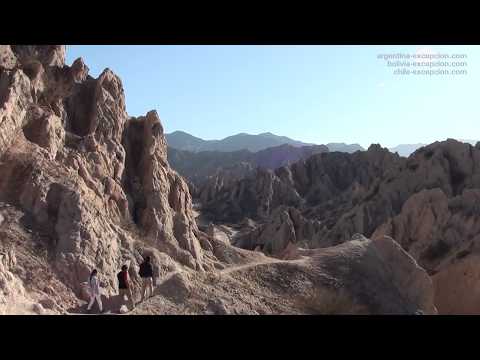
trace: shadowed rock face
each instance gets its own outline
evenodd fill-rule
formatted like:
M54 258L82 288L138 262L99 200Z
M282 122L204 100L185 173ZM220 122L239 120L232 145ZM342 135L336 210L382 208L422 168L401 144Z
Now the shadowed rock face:
M237 237L235 244L243 248L253 250L259 246L266 254L280 254L291 244L308 248L324 247L328 245L323 242L323 226L320 221L308 219L302 216L299 210L293 207L278 206L268 220L257 227L253 231L249 231Z
M199 192L208 192L213 178L230 177L234 171L237 179L247 176L251 173L250 169L254 169L258 167L265 169L275 169L309 157L314 154L324 152L328 152L328 148L323 145L304 146L298 147L286 144L254 152L244 150L229 152L212 151L194 152L178 150L171 147L168 148L168 160L172 167L199 189Z

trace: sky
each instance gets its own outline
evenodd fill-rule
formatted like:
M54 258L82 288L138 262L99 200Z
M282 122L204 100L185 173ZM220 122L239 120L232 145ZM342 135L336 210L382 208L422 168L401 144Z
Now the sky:
M143 115L150 110L156 109L167 133L180 130L204 139L219 139L242 132L253 134L269 132L310 143L323 144L331 142L358 143L366 148L373 143L388 147L400 144L429 143L447 138L468 139L480 139L479 129L480 109L480 46L275 46L172 46L68 45L66 62L70 65L77 57L82 57L89 68L91 76L96 77L107 67L121 78L125 90L127 111L132 116ZM405 63L414 59L399 58L398 54L422 54L422 67L407 67ZM396 75L393 71L402 69L437 71L429 74ZM459 54L465 57L456 59L438 58L445 55ZM377 58L381 54L392 54L398 57L387 60ZM450 70L450 75L438 74L439 70ZM453 70L462 70L463 74L451 75ZM427 61L433 61L436 67L425 66ZM454 67L446 61L461 63ZM428 55L438 57L426 59Z

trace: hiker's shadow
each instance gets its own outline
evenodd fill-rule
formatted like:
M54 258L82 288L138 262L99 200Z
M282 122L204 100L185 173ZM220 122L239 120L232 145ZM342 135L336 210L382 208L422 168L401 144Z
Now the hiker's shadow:
M122 305L126 303L126 301L122 299L122 295L115 295L110 297L104 296L106 295L101 295L101 299L103 307L104 314L120 314L119 310ZM102 314L99 307L97 302L95 301L90 311L87 310L88 305L88 301L81 301L81 305L68 309L68 312L72 314Z

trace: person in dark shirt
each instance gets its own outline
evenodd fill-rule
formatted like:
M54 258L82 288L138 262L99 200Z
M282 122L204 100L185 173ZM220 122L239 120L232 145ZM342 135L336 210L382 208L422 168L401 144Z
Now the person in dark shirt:
M142 302L146 297L147 299L147 291L148 289L150 293L149 297L153 296L153 290L154 292L153 285L153 269L150 256L147 256L144 261L140 266L140 269L139 274L142 279Z
M132 285L129 278L128 271L128 267L127 265L123 265L121 271L117 274L117 278L119 283L119 293L121 300L121 306L124 304L125 296L126 295L130 303L132 310L135 306L135 304L133 299L132 290Z

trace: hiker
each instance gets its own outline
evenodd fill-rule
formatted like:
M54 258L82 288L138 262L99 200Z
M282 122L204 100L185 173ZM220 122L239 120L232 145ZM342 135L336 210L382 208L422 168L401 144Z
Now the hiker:
M90 311L95 301L96 300L98 304L100 312L103 312L103 308L101 299L100 290L100 286L99 281L97 277L97 271L95 268L91 273L88 281L90 297L90 301L87 308L87 311Z
M133 298L131 284L128 273L128 267L127 265L123 265L120 272L117 274L117 278L119 283L119 294L121 298L121 305L123 305L123 303L125 296L125 294L130 302L132 310L135 306L135 304Z
M149 297L153 296L153 269L151 264L151 260L150 256L147 256L144 261L140 266L139 274L142 279L142 302L146 297L147 291L149 288L150 292L150 296Z

